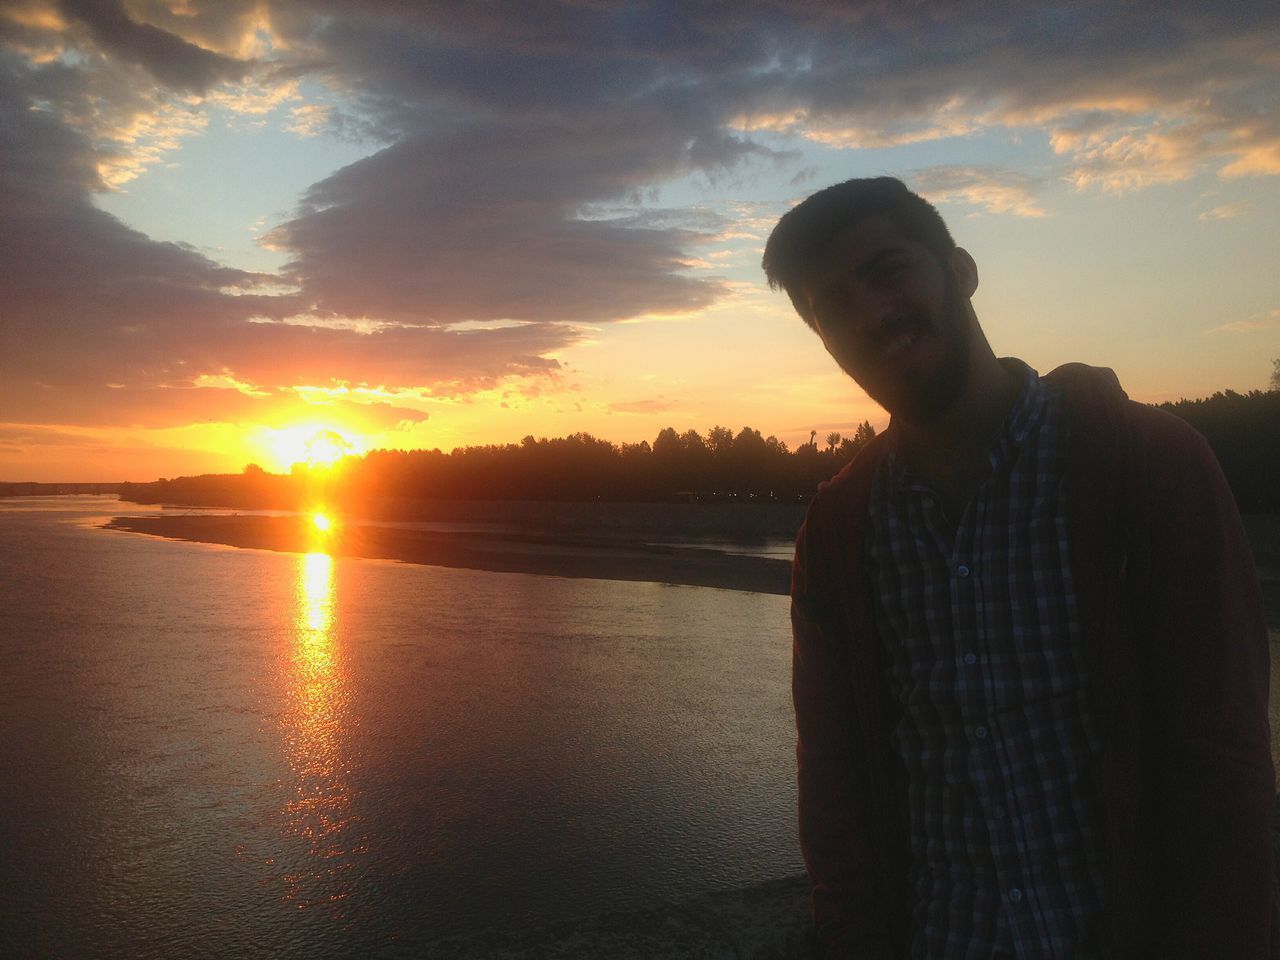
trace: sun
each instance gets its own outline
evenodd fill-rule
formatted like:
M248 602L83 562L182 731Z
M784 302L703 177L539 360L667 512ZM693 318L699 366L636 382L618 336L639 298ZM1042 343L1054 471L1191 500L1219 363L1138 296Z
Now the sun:
M311 467L329 467L344 457L354 453L354 447L346 437L334 430L326 429L314 434L306 443L306 455L305 462Z
M268 442L273 460L286 470L299 464L314 470L328 468L348 456L357 455L360 451L357 440L332 427L312 424L295 426L272 430Z

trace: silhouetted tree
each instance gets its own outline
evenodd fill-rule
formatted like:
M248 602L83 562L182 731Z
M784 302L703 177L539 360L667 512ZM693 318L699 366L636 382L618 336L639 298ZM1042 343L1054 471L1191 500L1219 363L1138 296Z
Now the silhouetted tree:
M1274 391L1280 391L1280 358L1273 359L1273 370L1270 377L1270 388Z
M736 434L717 424L705 439L695 430L662 429L653 442L616 445L583 432L556 439L525 437L517 444L459 447L446 454L440 450L375 450L361 457L347 457L329 469L300 466L290 474L271 474L251 463L239 474L183 477L125 486L121 497L138 502L253 508L299 508L322 493L326 503L352 514L408 519L432 500L664 500L669 498L806 501L820 483L835 474L877 435L869 421L861 422L850 437L833 431L822 450L816 444L816 431L793 452L773 435L765 439L758 430L745 426ZM1215 451L1243 512L1280 512L1280 389L1242 394L1227 390L1207 398L1161 405L1201 431Z
M868 421L864 421L856 428L853 436L844 438L836 451L837 459L841 464L851 461L866 444L875 437L875 431Z
M717 425L710 428L706 440L706 446L714 456L723 456L731 449L733 442L733 434L731 429Z
M1242 512L1280 512L1280 391L1252 391L1242 394L1229 390L1202 399L1163 403L1161 407L1183 418L1203 434L1217 456Z
M652 449L654 456L661 459L673 458L677 457L683 445L680 437L672 427L666 427L660 431L655 439Z
M686 453L700 459L700 455L705 454L710 452L704 439L695 429L689 429L679 436L683 448Z

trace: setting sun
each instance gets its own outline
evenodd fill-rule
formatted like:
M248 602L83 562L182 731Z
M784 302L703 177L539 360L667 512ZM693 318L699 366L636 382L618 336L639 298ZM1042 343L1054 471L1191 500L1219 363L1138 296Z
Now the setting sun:
M318 432L307 440L305 448L306 453L305 462L312 466L329 466L346 456L354 452L353 446L347 438L333 430L326 429Z
M312 424L270 430L269 436L263 438L264 445L268 448L277 468L286 471L299 463L313 469L331 466L347 456L358 455L363 449L362 443L332 427Z
M331 531L333 527L333 521L326 515L322 513L314 513L311 518L312 523L315 528L321 532L326 533Z

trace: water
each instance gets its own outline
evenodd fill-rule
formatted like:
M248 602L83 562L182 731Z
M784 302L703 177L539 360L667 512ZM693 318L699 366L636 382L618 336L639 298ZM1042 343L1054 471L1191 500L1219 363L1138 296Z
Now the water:
M166 541L96 528L123 506L105 497L0 502L0 954L39 957L325 957L413 955L439 935L495 927L505 928L623 909L798 873L785 598L710 589L480 573L320 555L281 554Z

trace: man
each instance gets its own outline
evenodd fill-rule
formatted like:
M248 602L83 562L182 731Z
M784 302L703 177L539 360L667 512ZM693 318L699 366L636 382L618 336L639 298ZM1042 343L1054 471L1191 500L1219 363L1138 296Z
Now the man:
M996 358L971 306L979 272L932 207L894 178L842 182L813 195L781 218L767 244L763 264L772 287L782 287L840 367L891 414L891 426L815 496L797 543L792 592L801 843L809 870L820 954L848 958L1262 958L1275 955L1269 836L1274 789L1267 720L1268 650L1256 575L1231 493L1203 438L1178 418L1128 400L1111 371L1071 364L1042 378L1019 360Z

